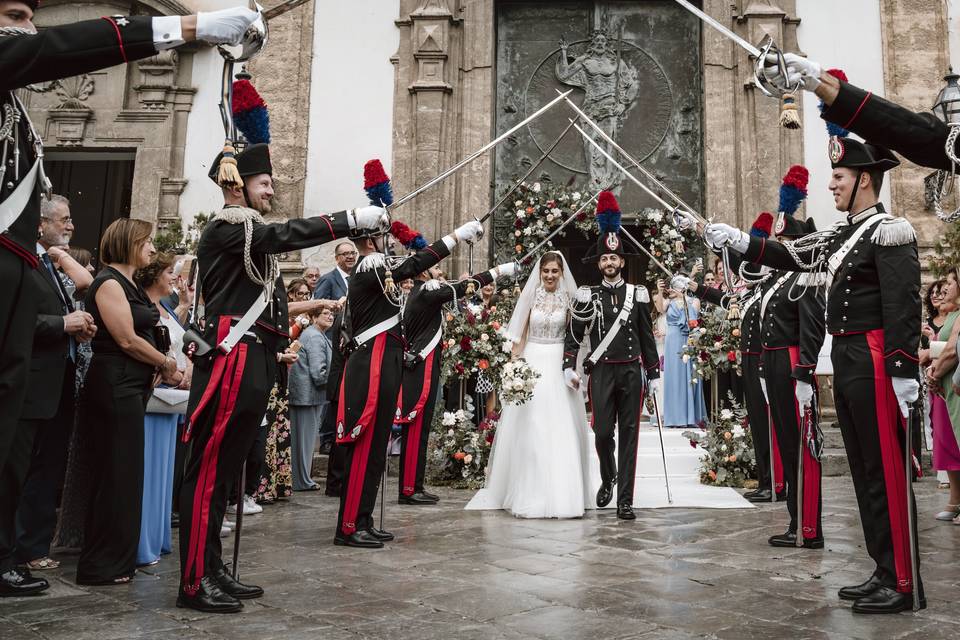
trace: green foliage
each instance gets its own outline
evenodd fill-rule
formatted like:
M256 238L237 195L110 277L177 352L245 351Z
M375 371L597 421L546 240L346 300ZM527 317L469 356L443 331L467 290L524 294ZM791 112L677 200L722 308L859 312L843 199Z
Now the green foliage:
M191 224L184 230L182 220L178 219L158 230L154 239L154 244L158 252L195 255L200 236L205 226L215 214L202 212L196 214Z
M946 230L939 239L929 262L930 269L936 278L941 278L946 276L948 272L960 265L960 225L946 225Z
M701 483L716 486L742 487L755 474L756 462L746 411L737 403L732 394L728 395L732 409L721 409L715 421L707 423L705 432L695 431L686 431L682 434L689 439L692 446L700 448L705 454L701 460L700 475Z

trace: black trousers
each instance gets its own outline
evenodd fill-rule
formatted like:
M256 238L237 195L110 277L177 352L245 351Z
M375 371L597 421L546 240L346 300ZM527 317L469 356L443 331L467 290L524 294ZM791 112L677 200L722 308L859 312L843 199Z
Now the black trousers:
M141 520L143 476L144 426L145 408L150 395L152 368L125 356L94 355L85 383L80 409L85 423L84 432L89 435L94 463L90 503L85 520L83 545L78 562L77 583L96 584L134 575Z
M834 392L838 417L854 485L868 553L877 565L875 574L883 584L903 593L912 593L912 562L919 562L919 558L912 558L910 551L907 506L907 472L905 461L903 418L900 413L890 378L886 373L883 356L885 352L882 330L873 330L868 333L833 337L832 360L835 373ZM923 596L922 580L918 587Z
M759 489L769 489L771 485L771 458L770 454L771 436L767 402L760 384L759 368L761 363L761 355L743 353L742 358L742 381L743 395L757 463ZM773 434L774 460L773 459L775 489L778 494L784 490L783 471L775 434Z
M245 471L244 482L244 494L254 496L260 484L261 474L265 462L266 442L269 429L269 425L261 425L257 430L249 451L237 471L238 477ZM238 502L237 497L236 482L229 492L229 503L234 505Z
M66 471L69 443L74 423L75 411L75 368L71 362L66 366L56 414L51 419L38 421L29 467L16 517L16 560L21 563L46 557L49 553L57 522L57 509Z
M350 355L347 361L341 387L337 432L338 444L345 449L345 476L338 519L338 531L345 535L373 527L373 512L386 461L386 449L396 411L396 403L401 383L403 349L400 340L387 334L381 334ZM358 437L351 440L350 435L358 427L362 428Z
M2 469L15 436L25 395L37 314L37 301L34 289L34 280L26 263L7 249L0 247L0 281L4 290L0 297L0 469ZM20 489L5 483L0 486L0 494Z
M822 478L820 461L811 454L805 437L801 437L801 428L808 429L813 426L804 424L795 393L795 381L790 375L799 358L799 347L790 347L782 349L765 350L763 356L764 376L770 401L770 409L779 448L787 487L787 500L790 519L789 530L797 533L798 484L803 482L803 533L803 538L812 539L822 537L822 501L821 494ZM799 456L802 450L803 459L803 474L799 477ZM816 393L813 402L817 402Z
M427 447L437 399L441 365L441 350L438 348L431 352L425 361L419 363L413 368L404 368L401 394L397 415L402 423L400 465L399 496L409 496L424 490Z
M632 505L636 470L638 439L638 423L645 394L644 377L638 362L614 364L599 363L591 372L588 389L592 411L592 427L594 431L596 450L599 458L602 483L607 484L615 479L617 486L617 506ZM617 436L614 440L615 427Z
M17 426L14 439L10 444L7 460L0 470L0 480L4 489L0 492L0 574L12 568L20 561L16 553L16 521L17 509L21 502L23 485L30 465L31 455L36 432L42 427L44 421L36 420L22 420Z
M180 496L180 553L183 589L188 593L194 593L202 577L222 568L220 531L229 494L234 490L243 463L250 451L264 417L271 390L275 381L277 364L275 349L245 337L227 356L217 355L212 362L197 362L194 366L194 375L188 411L189 422L185 436L189 438L191 448L185 464ZM228 325L219 327L218 340L226 334Z

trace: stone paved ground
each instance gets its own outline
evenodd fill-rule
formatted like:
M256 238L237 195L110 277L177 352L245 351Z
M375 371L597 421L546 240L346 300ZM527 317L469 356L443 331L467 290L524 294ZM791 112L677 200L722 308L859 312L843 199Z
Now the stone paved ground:
M442 490L443 504L436 507L388 507L387 524L399 540L383 551L350 550L331 545L336 502L319 494L298 494L293 501L265 508L264 514L248 518L242 557L242 579L262 585L267 594L234 616L210 616L174 608L178 561L169 556L124 587L79 588L73 582L76 556L65 556L64 570L52 574L53 588L42 597L0 601L0 639L25 640L40 638L84 640L195 638L268 639L332 638L501 639L537 638L646 639L705 637L739 639L805 638L921 639L956 638L960 595L960 528L931 519L947 496L930 478L918 486L922 558L929 608L919 614L872 617L854 616L836 596L837 587L862 580L873 570L864 550L850 479L829 477L824 484L825 551L772 549L765 538L784 529L784 505L737 511L681 510L640 511L636 523L619 522L612 511L567 521L520 521L502 513L461 511L470 492Z

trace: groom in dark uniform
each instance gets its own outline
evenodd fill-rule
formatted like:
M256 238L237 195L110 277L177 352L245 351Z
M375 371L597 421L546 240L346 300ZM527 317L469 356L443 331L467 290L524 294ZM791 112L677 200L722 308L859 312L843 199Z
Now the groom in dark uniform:
M572 320L566 334L563 365L565 379L570 388L579 389L580 377L576 372L577 356L581 344L589 336L590 352L583 364L584 370L590 376L588 385L596 449L599 457L602 483L597 495L597 507L605 507L612 498L613 484L617 483L617 517L630 521L636 518L632 508L638 444L638 420L646 393L655 394L659 383L659 359L653 334L649 294L643 286L628 284L621 276L625 257L637 254L624 247L619 235L620 221L619 207L612 193L603 191L598 199L597 218L601 233L595 248L584 257L584 262L596 261L603 278L600 285L580 288L577 293ZM618 428L616 443L614 437L614 425Z

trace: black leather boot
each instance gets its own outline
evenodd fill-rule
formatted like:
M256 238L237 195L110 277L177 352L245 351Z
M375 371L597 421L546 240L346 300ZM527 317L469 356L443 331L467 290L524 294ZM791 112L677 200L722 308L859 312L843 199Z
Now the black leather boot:
M609 505L613 495L613 485L612 481L607 483L603 483L597 493L596 498L596 503L599 509Z
M232 575L223 568L218 571L212 572L211 576L225 593L239 600L259 598L264 594L263 588L257 586L244 584L234 579Z
M405 505L433 505L437 503L437 501L427 496L423 493L415 493L409 496L400 495L398 499L398 504Z
M237 599L223 591L215 580L208 575L201 578L197 592L192 595L181 586L175 605L180 608L188 608L207 613L235 613L243 610L243 604Z
M425 490L421 490L419 493L435 502L439 502L440 498L438 495L429 492Z
M340 546L346 546L360 548L367 548L372 549L383 548L383 542L377 539L365 530L358 530L352 534L346 535L338 531L334 540L334 544Z
M744 495L745 498L752 503L771 502L772 493L770 489L759 489L751 495L747 494Z
M0 574L0 597L18 597L36 595L49 588L49 582L45 579L32 576L28 569L16 567Z
M788 531L783 534L772 536L768 539L768 543L772 546L777 547L796 547L797 536L795 532ZM808 549L822 549L824 546L823 537L811 539L804 539L802 546Z
M882 586L880 579L876 575L872 575L866 582L853 586L848 586L841 588L838 592L839 598L843 600L856 600L870 595Z
M635 520L636 516L631 505L627 504L619 505L617 509L617 518L625 520Z
M382 542L386 542L393 541L395 538L394 534L371 526L371 527L366 530L368 534L377 540Z
M888 586L880 586L870 594L856 600L853 605L852 610L857 613L874 614L889 614L912 610L913 600L912 593L901 593ZM926 609L926 598L920 598L920 609Z

